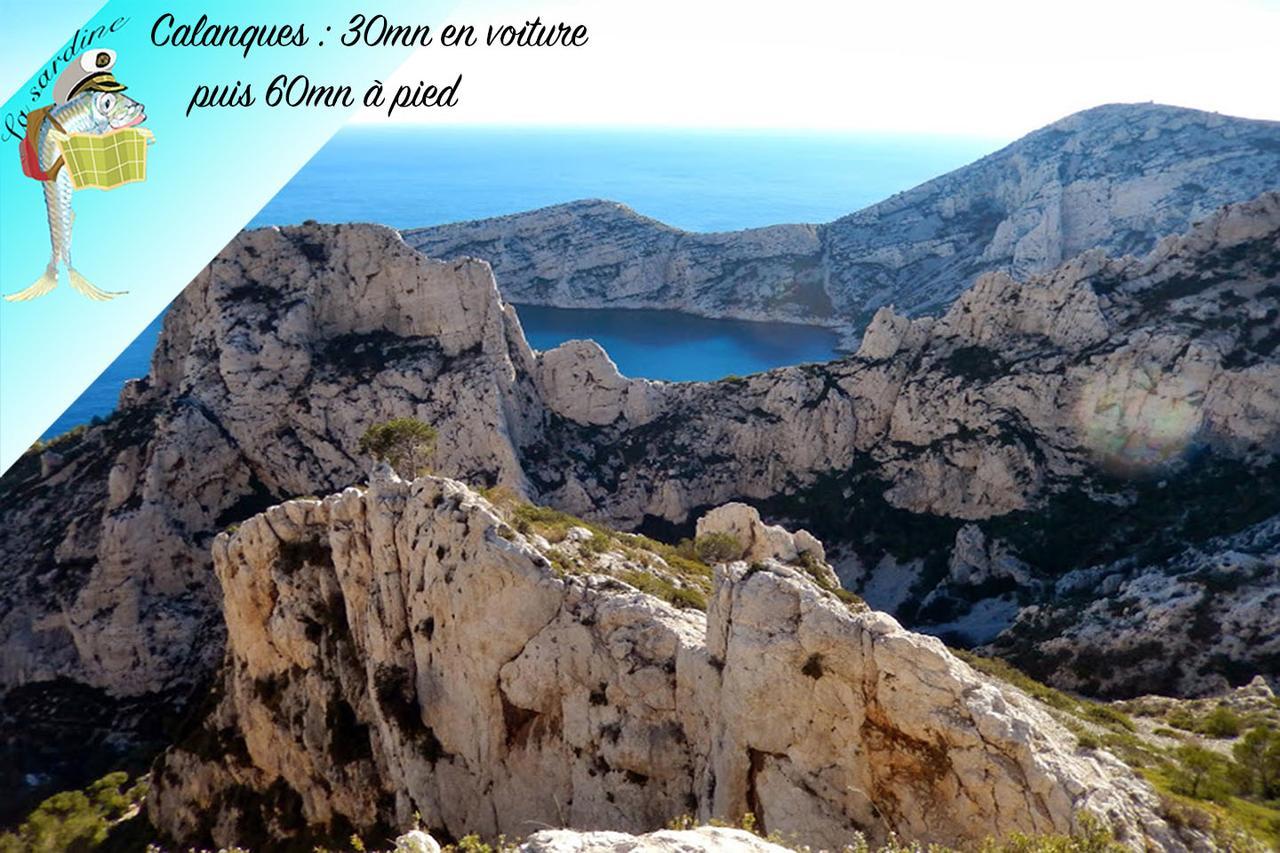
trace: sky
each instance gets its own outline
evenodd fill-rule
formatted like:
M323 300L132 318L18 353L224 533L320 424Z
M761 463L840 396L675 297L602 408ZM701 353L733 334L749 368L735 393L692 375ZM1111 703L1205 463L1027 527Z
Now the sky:
M7 98L37 69L49 58L50 51L69 40L75 32L79 23L87 20L104 5L104 0L55 0L51 2L27 2L23 0L0 0L0 19L4 23L5 35L0 46L0 98Z
M406 111L395 120L480 124L660 126L931 133L1013 137L1081 109L1115 101L1154 101L1255 118L1280 119L1280 100L1275 83L1276 38L1280 31L1280 0L1078 0L1050 3L1027 0L883 0L789 0L785 3L750 0L554 0L546 2L467 2L451 18L458 23L521 22L535 11L545 20L589 24L590 44L577 49L420 48L395 76L396 82L445 80L463 72L459 106L448 110ZM364 110L356 121L386 121L382 114Z

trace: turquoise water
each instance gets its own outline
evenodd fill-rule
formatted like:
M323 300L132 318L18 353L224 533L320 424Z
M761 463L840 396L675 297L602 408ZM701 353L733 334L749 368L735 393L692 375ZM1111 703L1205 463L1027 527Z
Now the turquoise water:
M971 161L1001 146L1007 140L866 135L606 130L376 127L351 127L336 135L252 221L250 227L316 220L331 222L365 221L405 228L507 214L581 198L609 198L677 227L699 231L729 230L787 222L824 222L852 212ZM672 380L711 379L833 357L834 336L827 330L784 324L710 320L669 312L571 309L519 308L523 327L533 346L544 350L572 338L593 338L602 344L626 376ZM158 317L45 433L46 439L113 410L126 379L145 375L161 324Z
M735 374L744 375L783 365L830 360L835 357L836 335L826 329L795 324L708 319L672 311L601 309L563 309L538 306L516 306L529 343L536 349L548 349L573 338L591 337L605 349L624 375L643 378L688 381L716 379Z

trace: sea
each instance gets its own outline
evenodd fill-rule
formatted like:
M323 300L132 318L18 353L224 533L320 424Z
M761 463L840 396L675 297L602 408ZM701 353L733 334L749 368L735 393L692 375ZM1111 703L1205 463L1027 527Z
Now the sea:
M255 216L248 227L293 224L312 219L327 222L373 222L403 229L502 215L588 197L620 201L640 213L689 231L715 232L782 223L820 223L853 212L995 151L1009 140L990 138L784 132L352 125L340 132ZM516 306L527 337L533 347L546 350L572 338L590 338L603 345L624 375L674 381L708 380L835 357L836 338L828 329L790 324L707 319L665 311L574 309ZM45 433L45 439L112 412L125 381L146 374L163 319L158 316Z

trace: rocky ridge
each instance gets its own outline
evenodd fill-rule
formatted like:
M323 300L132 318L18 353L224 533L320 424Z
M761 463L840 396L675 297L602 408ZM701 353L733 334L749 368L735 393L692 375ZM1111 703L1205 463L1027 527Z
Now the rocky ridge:
M792 543L761 551L756 561L717 565L708 613L675 609L588 564L566 573L557 557L509 525L498 509L458 482L426 477L407 484L384 470L365 488L273 507L213 541L214 570L222 590L228 643L211 710L156 766L148 808L153 824L179 842L223 844L334 836L408 824L417 814L436 838L522 836L540 825L647 832L681 815L736 820L751 811L763 831L834 850L860 832L876 843L890 836L956 845L1014 832L1072 832L1087 812L1102 818L1129 846L1180 850L1205 841L1165 824L1156 795L1110 754L1077 748L1074 737L1025 696L975 673L934 639L906 632L889 616L843 602L814 583L805 569L779 560ZM757 521L748 530L761 540L770 533Z
M244 232L202 272L170 309L148 378L127 387L113 419L26 454L0 481L0 578L11 593L0 602L0 712L14 785L53 761L25 747L29 727L83 725L85 750L117 748L129 729L165 730L174 721L141 719L135 707L175 710L202 692L222 655L223 629L207 552L220 530L290 496L331 493L364 479L365 464L353 450L368 425L397 416L415 416L440 427L440 473L513 492L616 527L678 537L703 510L735 500L814 531L846 585L867 593L884 577L905 592L895 611L913 624L952 624L997 598L1005 601L996 634L1070 570L1113 563L1141 545L1154 571L1189 545L1235 534L1280 512L1274 477L1280 402L1276 320L1280 306L1280 194L1219 210L1187 234L1163 240L1147 257L1112 259L1094 251L1019 285L998 272L983 277L941 317L911 319L882 308L854 357L711 383L673 384L623 378L598 345L578 341L545 353L531 351L485 262L427 260L387 228L315 225ZM1206 670L1174 681L1189 693L1272 672L1275 663L1223 637Z
M581 201L499 218L407 230L405 240L432 257L478 256L492 263L506 297L514 302L569 307L667 308L715 317L818 323L847 329L850 349L876 309L891 304L911 316L942 311L982 273L1001 271L1020 279L1047 271L1094 247L1113 255L1144 254L1164 235L1179 233L1223 204L1246 200L1275 187L1280 168L1280 123L1248 120L1156 104L1110 104L1074 114L1034 132L985 158L835 221L820 225L783 225L716 234L688 233L642 216L620 204L601 200Z

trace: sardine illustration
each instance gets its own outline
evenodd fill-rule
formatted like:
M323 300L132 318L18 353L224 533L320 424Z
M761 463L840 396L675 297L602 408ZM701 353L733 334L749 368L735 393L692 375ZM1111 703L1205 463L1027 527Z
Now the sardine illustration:
M87 52L61 76L54 91L55 106L34 112L28 119L41 123L29 133L24 157L33 157L36 163L23 163L31 176L42 179L51 241L51 257L44 273L29 287L3 297L8 301L26 301L48 294L57 286L59 265L65 265L71 287L92 300L107 301L123 293L102 290L85 279L71 262L72 233L75 216L72 209L73 181L68 169L63 167L60 141L77 134L99 134L139 125L146 117L143 105L120 93L123 88L109 72L116 58L114 52L105 49Z

